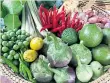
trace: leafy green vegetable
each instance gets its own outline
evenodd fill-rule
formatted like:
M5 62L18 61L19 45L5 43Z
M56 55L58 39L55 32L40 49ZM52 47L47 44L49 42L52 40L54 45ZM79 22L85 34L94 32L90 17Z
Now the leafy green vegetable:
M42 82L48 82L52 80L52 77L53 73L49 70L48 65L49 62L48 61L43 55L40 55L38 60L37 60L31 64L31 70L34 77L37 81Z
M20 1L21 0L14 0L16 1L10 0L4 0L3 2L3 6L7 9L10 14L19 14L23 8L24 7Z
M57 83L74 83L75 81L75 73L73 69L69 67L60 68L54 69L49 67L50 70L55 73L54 78L54 79L56 82Z
M76 56L78 56L82 64L89 64L90 63L92 59L92 55L90 50L81 43L79 44L74 44L70 46L72 51L72 58L73 56L71 63L72 61L72 64L76 66L77 64L77 60Z
M12 30L16 28L19 28L21 24L21 23L18 16L14 14L7 14L4 19L4 20L6 27L7 30Z
M72 52L69 46L61 41L61 40L58 39L55 35L51 34L52 42L54 43L49 44L49 45L47 53L47 57L52 66L59 67L63 67L68 65L72 58Z
M78 80L82 82L86 82L90 81L91 77L92 79L93 73L92 68L89 66L91 65L81 64L79 57L80 56L77 56L78 66L76 68L76 73Z

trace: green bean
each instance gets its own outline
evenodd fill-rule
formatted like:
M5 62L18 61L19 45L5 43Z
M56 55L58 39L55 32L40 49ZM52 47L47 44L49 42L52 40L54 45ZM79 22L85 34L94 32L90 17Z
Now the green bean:
M18 68L9 60L3 56L1 56L1 58L4 62L5 61L6 64L10 67L11 67L11 68L15 73L19 73Z

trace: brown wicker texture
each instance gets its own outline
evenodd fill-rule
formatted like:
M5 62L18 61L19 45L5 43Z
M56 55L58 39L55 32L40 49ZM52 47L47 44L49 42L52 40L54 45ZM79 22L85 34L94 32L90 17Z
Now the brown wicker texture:
M94 81L90 83L110 83L110 68L106 73Z
M12 83L32 83L24 79L16 74L6 65L0 64L0 72L4 75L2 76L6 76L9 80L11 80ZM0 81L0 83L1 83L1 82Z

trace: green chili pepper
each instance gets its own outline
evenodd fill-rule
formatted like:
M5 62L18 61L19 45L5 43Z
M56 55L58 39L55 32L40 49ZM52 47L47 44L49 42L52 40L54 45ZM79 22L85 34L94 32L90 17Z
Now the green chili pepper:
M11 68L15 73L19 73L18 68L9 60L3 56L1 56L1 58L4 62L5 61L6 64L10 67L11 67Z

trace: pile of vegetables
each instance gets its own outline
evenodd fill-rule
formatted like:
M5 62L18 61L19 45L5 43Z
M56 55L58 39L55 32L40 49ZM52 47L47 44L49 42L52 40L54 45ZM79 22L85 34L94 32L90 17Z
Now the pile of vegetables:
M62 6L62 11L58 11L63 1L61 0L52 1L48 2L44 1L34 1L36 0L28 1L21 1L23 0L13 1L12 0L6 1L4 0L0 2L2 9L0 13L2 17L2 25L0 28L0 38L1 36L0 45L1 53L0 60L3 64L7 64L13 72L17 73L18 75L23 77L24 79L29 81L33 83L87 83L97 79L98 78L106 72L110 67L110 31L109 22L110 20L106 17L97 15L96 11L90 10L86 12L73 12L69 13L66 15L64 6L63 8ZM105 25L103 26L99 26L99 24Z

